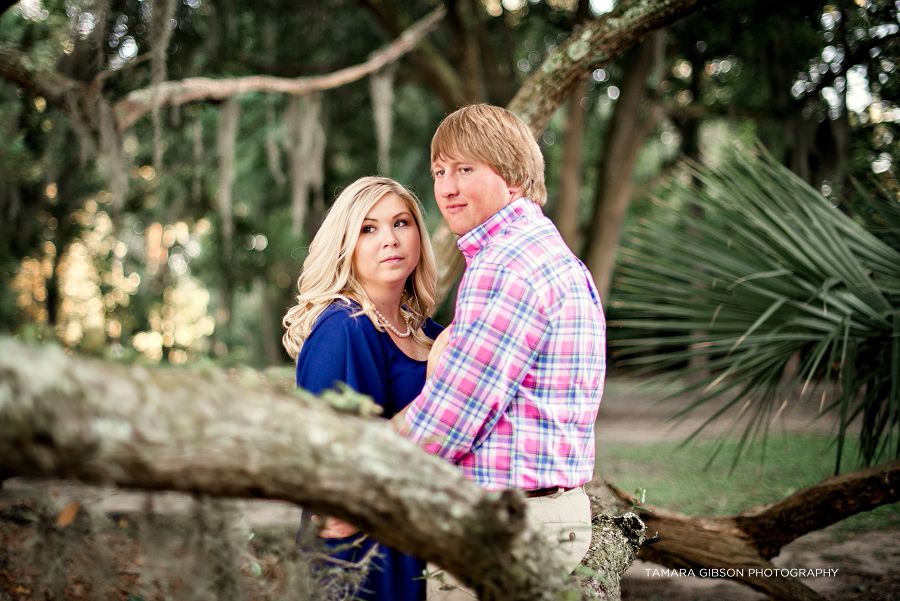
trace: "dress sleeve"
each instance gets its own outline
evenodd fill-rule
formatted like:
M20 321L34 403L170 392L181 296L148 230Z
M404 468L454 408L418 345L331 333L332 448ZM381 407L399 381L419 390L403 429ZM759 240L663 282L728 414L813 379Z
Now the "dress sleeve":
M352 317L347 309L340 308L326 310L316 323L298 355L296 369L296 385L318 395L326 389L336 389L339 382L343 382L356 391L371 396L378 405L384 407L386 399L386 368L384 364L384 354L374 328L365 317Z
M533 287L512 271L501 265L485 265L465 277L461 286L449 343L432 377L427 381L421 394L413 400L406 415L404 435L433 453L455 462L478 446L494 429L499 419L517 393L526 375L534 363L546 336L548 322Z

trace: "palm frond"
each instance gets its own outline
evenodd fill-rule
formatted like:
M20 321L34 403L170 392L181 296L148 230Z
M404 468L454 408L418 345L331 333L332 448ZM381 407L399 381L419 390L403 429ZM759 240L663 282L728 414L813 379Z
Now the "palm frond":
M637 374L655 373L675 384L671 397L688 392L697 396L684 413L727 395L728 401L701 428L727 415L744 420L743 442L767 434L770 423L791 402L809 401L815 390L821 390L820 411L837 419L835 470L839 471L850 423L859 422L861 455L866 463L900 456L900 204L895 195L874 196L857 183L853 219L761 150L755 153L734 151L725 163L714 170L697 164L684 164L684 177L671 179L665 199L654 199L664 214L657 222L643 220L631 231L613 287L609 326L631 334L610 343L617 364ZM699 208L700 218L674 207ZM788 364L799 359L799 369L787 371Z

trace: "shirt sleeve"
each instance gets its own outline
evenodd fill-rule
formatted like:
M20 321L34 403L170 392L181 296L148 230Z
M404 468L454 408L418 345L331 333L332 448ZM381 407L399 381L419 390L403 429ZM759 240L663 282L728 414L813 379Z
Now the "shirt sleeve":
M386 400L386 369L383 358L383 354L373 327L368 329L363 319L353 317L343 308L325 312L316 323L298 355L296 369L296 385L318 395L326 389L336 389L340 381L356 391L371 396L378 405L384 407Z
M537 295L529 284L507 267L488 264L467 272L462 282L449 342L433 375L406 414L404 435L432 453L454 462L473 451L494 430L498 420L507 409L537 357L547 332L547 319Z

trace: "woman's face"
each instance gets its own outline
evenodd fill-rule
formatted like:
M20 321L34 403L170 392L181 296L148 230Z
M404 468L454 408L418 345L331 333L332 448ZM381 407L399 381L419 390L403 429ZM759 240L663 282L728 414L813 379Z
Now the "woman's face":
M412 214L404 201L396 193L388 193L374 204L363 221L352 259L356 276L368 292L374 288L391 287L399 286L402 291L407 278L415 268L420 258L420 237L418 228Z

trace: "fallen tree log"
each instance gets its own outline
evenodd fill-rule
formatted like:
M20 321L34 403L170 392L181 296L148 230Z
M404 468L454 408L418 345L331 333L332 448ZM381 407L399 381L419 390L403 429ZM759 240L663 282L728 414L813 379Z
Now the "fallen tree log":
M829 478L815 485L799 490L786 498L762 507L752 508L733 516L708 518L685 515L653 507L635 510L646 525L651 542L642 548L638 557L672 569L734 569L738 575L732 579L779 600L790 601L824 601L823 597L795 578L786 575L769 561L788 543L805 534L825 527L857 513L900 500L900 459L885 464ZM591 489L595 496L611 489L618 499L607 501L605 511L634 506L634 498L613 485L595 481Z
M172 490L213 496L280 499L308 506L351 522L388 545L442 566L487 600L529 600L619 598L618 582L643 542L643 526L633 514L611 518L599 516L592 541L595 575L582 580L590 588L578 587L549 554L540 533L527 525L523 495L519 491L485 492L453 466L396 435L384 421L367 415L367 397L350 392L332 395L331 401L343 405L343 413L309 394L289 393L269 384L251 369L228 376L218 371L181 371L119 366L70 357L56 346L32 347L6 337L0 340L0 480L14 476L74 478L83 482L149 490Z
M307 395L289 393L267 383L252 369L227 376L219 371L181 372L109 365L72 358L56 347L35 348L0 338L0 479L17 475L74 478L87 482L153 490L175 490L218 496L280 499L306 505L355 523L383 542L440 564L480 591L483 599L546 599L570 585L558 573L547 581L547 558L539 553L536 534L522 527L522 498L517 492L485 493L461 476L455 468L397 437L378 420L347 412L366 413L364 397L347 393L331 400L344 402L343 414ZM862 511L900 500L900 459L886 464L833 477L774 503L727 517L694 517L656 508L636 509L652 540L645 545L640 521L632 516L633 497L598 478L588 486L593 504L595 531L586 565L598 573L578 580L604 598L619 599L619 579L637 556L672 569L743 568L745 576L733 579L779 600L812 601L824 598L795 578L749 574L749 570L777 569L769 560L793 539Z

